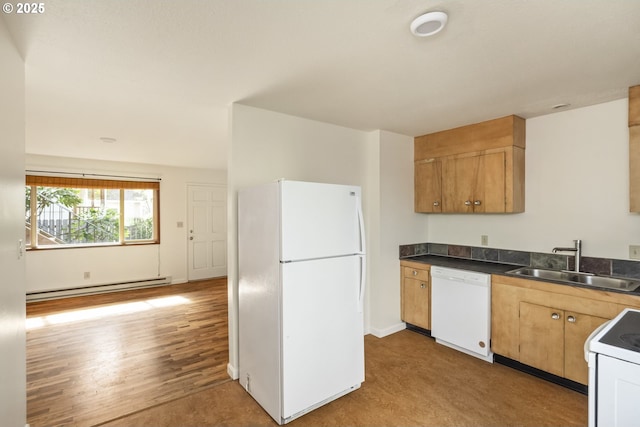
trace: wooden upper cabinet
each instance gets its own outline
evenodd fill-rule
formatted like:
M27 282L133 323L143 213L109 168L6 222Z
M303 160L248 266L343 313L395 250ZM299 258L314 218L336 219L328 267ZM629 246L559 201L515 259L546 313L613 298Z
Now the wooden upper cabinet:
M467 202L473 198L473 190L475 175L478 168L479 160L477 155L473 157L451 158L443 160L442 184L443 190L443 212L466 213L473 212L473 205Z
M443 211L460 213L485 212L506 212L506 190L505 181L506 169L505 152L501 151L451 158L443 160L442 187Z
M415 183L415 212L482 213L524 212L525 120L515 115L427 135L416 137L414 141Z
M636 126L640 126L640 85L629 87L629 111L628 126L631 127Z
M430 161L415 162L414 183L415 192L414 207L416 212L442 212L442 207L441 162L436 160Z
M629 88L629 116L628 120L629 126L629 161L630 205L630 212L640 212L640 85Z

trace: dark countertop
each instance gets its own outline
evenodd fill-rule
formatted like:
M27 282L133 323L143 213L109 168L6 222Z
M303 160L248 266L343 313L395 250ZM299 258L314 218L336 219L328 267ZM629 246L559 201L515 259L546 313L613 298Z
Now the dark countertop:
M485 261L474 260L436 255L418 255L420 256L404 257L399 259L401 260L416 262L443 267L454 268L490 274L501 274L503 275L508 271L522 267L522 265L504 264Z
M563 286L570 286L602 291L620 293L635 296L640 296L640 289L630 292L622 290L596 287L577 283L571 283L546 279L542 279L535 277L525 277L513 274L507 274L507 272L524 266L520 265L498 263L437 255L417 255L419 256L403 257L399 259L436 266L453 268L490 274L496 274L511 277L517 277L522 279L538 281L555 284Z

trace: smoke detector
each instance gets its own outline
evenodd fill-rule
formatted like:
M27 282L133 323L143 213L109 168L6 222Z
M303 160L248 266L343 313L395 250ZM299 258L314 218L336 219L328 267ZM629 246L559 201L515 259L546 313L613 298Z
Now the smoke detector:
M435 12L428 12L414 19L410 25L410 29L413 34L419 37L425 37L433 35L441 31L447 23L448 15L444 12L437 11Z

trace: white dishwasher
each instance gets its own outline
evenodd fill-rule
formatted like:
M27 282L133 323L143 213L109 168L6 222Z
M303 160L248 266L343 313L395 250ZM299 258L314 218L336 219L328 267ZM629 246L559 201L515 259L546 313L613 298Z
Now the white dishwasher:
M491 276L487 274L463 270L431 266L431 335L439 343L492 363L493 359L493 353L490 348L491 324Z

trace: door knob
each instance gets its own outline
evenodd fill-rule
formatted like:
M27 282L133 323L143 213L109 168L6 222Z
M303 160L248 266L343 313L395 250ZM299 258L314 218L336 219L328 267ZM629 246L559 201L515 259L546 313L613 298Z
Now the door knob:
M481 201L479 200L475 200L474 203L474 205L478 206L481 205Z
M576 322L576 318L573 316L568 316L567 319L568 322L574 323Z
M439 201L434 201L433 204L433 206L438 207L440 205Z
M190 236L189 240L193 240L195 238L192 236Z
M467 200L463 203L467 206L469 206L473 203L469 200Z
M556 320L560 318L560 315L557 313L552 313L551 318L555 320Z
M420 287L423 289L426 287L425 283L421 283Z

